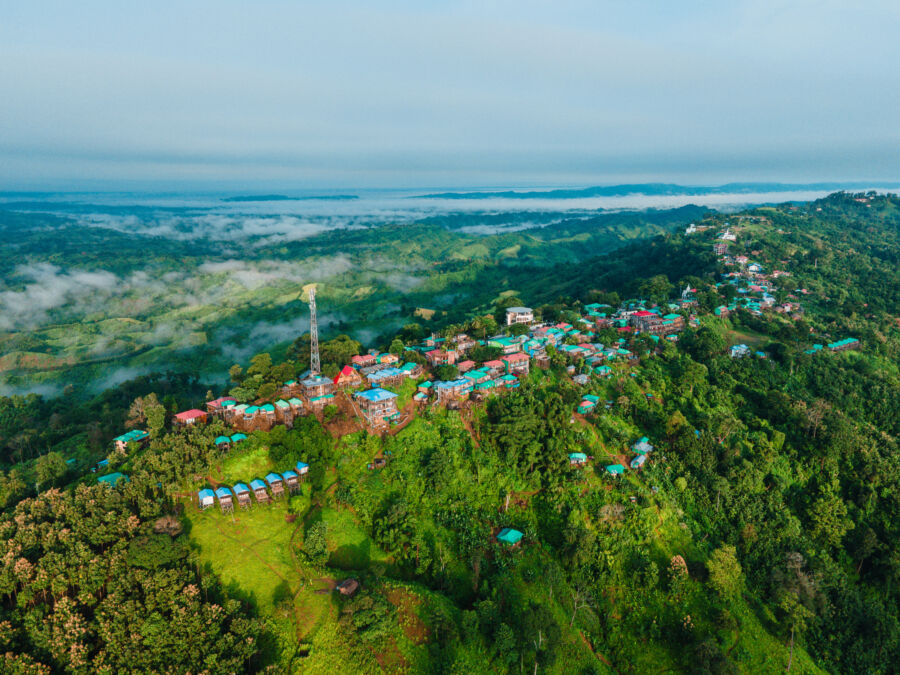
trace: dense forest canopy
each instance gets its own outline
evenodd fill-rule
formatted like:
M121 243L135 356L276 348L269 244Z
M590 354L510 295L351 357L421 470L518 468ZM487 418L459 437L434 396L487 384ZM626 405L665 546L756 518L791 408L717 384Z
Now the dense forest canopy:
M224 447L219 438L233 432L220 420L186 430L173 427L172 415L227 394L243 401L266 401L306 369L311 342L299 329L282 350L249 355L207 382L192 366L135 378L95 396L0 397L0 649L4 672L504 672L891 673L900 661L900 274L900 199L891 195L838 193L814 202L764 207L727 215L710 212L681 214L700 231L659 233L596 255L502 264L443 259L440 288L423 285L399 293L408 308L431 307L427 296L466 287L445 315L398 314L396 324L365 343L335 326L322 336L322 371L335 378L354 357L373 347L425 369L425 374L396 388L407 421L383 433L371 433L340 402ZM509 391L455 408L414 402L415 387L432 372L447 380L458 375L425 365L423 339L458 341L462 332L483 340L502 330L507 306L529 305L543 322L569 324L642 302L687 320L676 342L605 325L592 338L626 352L602 376L564 341ZM230 513L198 509L198 489L248 482L299 463L310 466L294 495ZM755 263L772 299L763 310L746 300L745 269ZM129 428L149 429L147 444L114 449L111 440ZM409 242L457 236L424 223L409 230ZM467 354L480 363L498 359L501 349L486 342ZM642 436L654 447L643 466L630 464ZM573 238L599 225L561 224ZM723 231L735 233L725 252L713 250ZM112 486L96 479L109 471L126 475ZM497 537L507 529L522 533L514 546ZM355 594L334 590L348 578L359 583ZM587 394L598 400L594 410L576 412ZM277 255L310 255L297 243ZM554 246L551 225L537 251ZM348 230L338 240L372 235ZM846 352L828 346L858 340Z

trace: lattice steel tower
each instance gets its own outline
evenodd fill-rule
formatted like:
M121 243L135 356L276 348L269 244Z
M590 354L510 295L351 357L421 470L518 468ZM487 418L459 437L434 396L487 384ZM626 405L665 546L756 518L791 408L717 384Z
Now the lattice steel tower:
M315 286L311 286L309 290L310 323L311 349L311 364L310 373L312 377L320 374L320 362L318 336L315 295Z

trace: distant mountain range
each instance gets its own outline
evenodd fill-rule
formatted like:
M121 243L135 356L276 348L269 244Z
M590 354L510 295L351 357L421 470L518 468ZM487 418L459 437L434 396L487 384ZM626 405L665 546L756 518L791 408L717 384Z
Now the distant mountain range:
M612 197L638 194L668 196L681 195L746 194L771 192L828 191L899 188L900 183L873 182L869 183L831 183L794 184L790 183L730 183L719 186L688 186L664 183L629 184L607 186L597 186L584 188L519 191L512 190L432 193L418 196L417 198L442 199L480 199L499 198L522 199L557 199L599 197Z
M257 195L235 196L223 198L222 201L227 202L255 202L278 201L297 201L324 200L341 201L358 199L358 195L325 195L303 196L290 196L273 194L271 195Z

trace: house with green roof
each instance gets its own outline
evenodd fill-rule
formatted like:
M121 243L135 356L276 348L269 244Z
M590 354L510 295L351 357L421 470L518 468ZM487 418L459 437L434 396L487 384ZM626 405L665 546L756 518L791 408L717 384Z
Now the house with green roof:
M521 531L511 528L503 528L496 536L498 542L502 543L509 546L515 546L519 544L523 538L523 534Z

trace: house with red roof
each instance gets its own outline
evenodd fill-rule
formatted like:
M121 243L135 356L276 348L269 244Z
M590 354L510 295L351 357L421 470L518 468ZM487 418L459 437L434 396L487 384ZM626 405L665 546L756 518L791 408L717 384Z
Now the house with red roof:
M349 365L345 365L333 380L334 385L337 387L354 387L362 384L362 377L356 370Z
M173 421L174 425L182 427L197 424L201 424L206 422L208 418L208 413L198 409L192 409L175 414Z
M514 375L527 375L529 371L529 367L530 359L528 355L522 352L515 353L503 356L500 360L504 363L507 373Z

